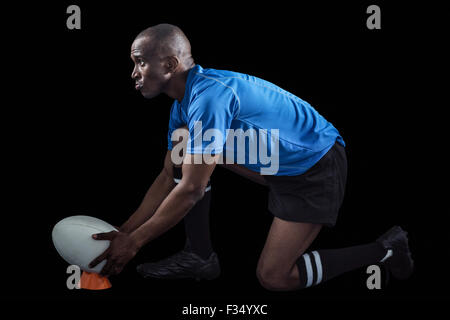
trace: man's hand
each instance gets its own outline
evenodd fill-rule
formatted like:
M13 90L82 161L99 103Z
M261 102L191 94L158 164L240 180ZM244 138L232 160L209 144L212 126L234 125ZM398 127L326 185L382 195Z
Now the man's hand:
M139 249L139 248L129 234L122 232L113 231L106 233L101 233L92 235L93 238L97 240L110 240L110 246L99 256L90 263L88 267L92 268L105 259L107 259L107 261L100 273L101 276L107 276L119 274L127 263L135 256Z

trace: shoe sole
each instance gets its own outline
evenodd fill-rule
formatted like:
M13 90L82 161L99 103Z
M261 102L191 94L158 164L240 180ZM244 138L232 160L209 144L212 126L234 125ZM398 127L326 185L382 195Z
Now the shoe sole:
M218 269L211 272L207 272L207 270L210 266L207 265L199 269L199 273L205 272L203 273L205 274L199 275L195 274L177 277L176 276L172 277L168 276L161 276L153 274L150 274L145 272L138 267L136 270L141 276L147 279L149 278L167 280L176 280L189 279L193 279L197 281L204 280L213 280L219 277L221 272L220 268L220 264L218 268Z
M205 275L200 277L195 277L195 280L199 281L202 280L213 280L219 277L221 272L220 268L220 264L218 268L219 269L212 271L214 272L205 272ZM209 267L210 266L205 266L199 269L200 273Z

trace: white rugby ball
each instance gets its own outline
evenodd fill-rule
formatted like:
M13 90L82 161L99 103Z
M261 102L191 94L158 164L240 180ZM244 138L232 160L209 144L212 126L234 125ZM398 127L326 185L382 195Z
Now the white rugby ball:
M88 216L78 215L65 218L57 223L52 230L52 240L57 251L64 260L70 264L79 266L83 271L99 273L106 263L105 259L94 268L88 268L89 263L105 251L109 246L110 240L96 240L92 238L92 234L114 231L118 230L108 223L97 218Z

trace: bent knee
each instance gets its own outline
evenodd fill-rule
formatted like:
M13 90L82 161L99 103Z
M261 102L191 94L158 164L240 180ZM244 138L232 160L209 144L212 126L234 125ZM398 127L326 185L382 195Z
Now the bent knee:
M275 269L269 269L257 268L256 273L257 278L262 287L268 290L273 291L284 291L293 289L293 284L292 279L290 279L287 273L284 273Z

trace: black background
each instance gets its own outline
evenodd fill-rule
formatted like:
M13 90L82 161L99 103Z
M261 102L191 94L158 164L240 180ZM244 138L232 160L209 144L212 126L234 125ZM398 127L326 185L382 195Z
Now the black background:
M429 136L439 136L439 116L427 117L441 106L425 88L439 72L442 40L431 15L442 10L438 7L400 3L396 6L382 2L329 2L267 3L227 2L154 4L150 1L106 2L68 1L57 4L35 4L16 7L5 38L7 53L12 56L4 61L13 70L9 92L13 96L4 112L5 181L8 187L4 194L3 227L2 300L54 302L86 302L137 301L136 305L165 311L168 318L181 317L181 306L191 303L199 305L241 303L270 304L272 319L284 312L297 315L310 306L318 307L337 302L344 307L356 300L372 308L391 301L411 306L410 302L448 299L446 271L447 258L445 221L448 210L438 206L436 199L445 193L430 179L436 177L441 160L435 161L445 150L445 146ZM211 282L142 280L135 272L136 264L161 258L178 251L185 243L182 223L141 250L120 275L111 278L112 289L100 292L66 289L66 262L59 257L51 241L51 231L54 224L64 217L77 214L91 215L119 226L132 214L161 168L166 149L167 124L172 100L164 95L148 101L134 90L131 74L130 46L137 33L149 26L164 22L178 25L190 39L195 62L206 68L226 69L251 74L272 82L308 101L339 130L347 144L349 171L346 197L335 229L323 229L312 248L337 248L370 242L393 225L399 224L409 232L416 270L411 279L402 282L393 280L387 288L371 291L366 288L367 273L361 269L310 289L286 293L265 291L258 283L254 270L273 216L267 211L266 189L218 167L212 175L213 192L211 223L213 245L221 260L222 276ZM79 4L82 14L82 30L68 30L66 9L69 4ZM382 30L368 30L366 9L369 4L379 4L382 14Z

